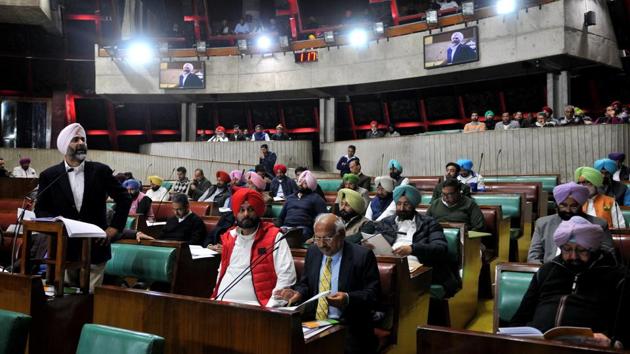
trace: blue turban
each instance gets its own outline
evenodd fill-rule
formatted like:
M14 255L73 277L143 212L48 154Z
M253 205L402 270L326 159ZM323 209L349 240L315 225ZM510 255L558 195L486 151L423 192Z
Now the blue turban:
M604 169L610 173L610 174L614 174L617 170L617 167L616 162L610 159L602 159L595 161L595 162L593 166L595 169L600 170L600 171Z
M388 164L388 168L391 169L392 167L396 169L397 170L402 173L403 172L403 168L399 161L398 161L394 159L390 160Z
M461 169L468 170L468 171L472 170L473 164L474 163L470 160L466 159L461 159L456 162L460 167Z
M421 200L421 195L415 186L407 185L400 185L394 189L393 194L394 201L397 203L400 197L405 196L414 207L419 204L420 204Z
M138 190L141 188L140 182L134 179L126 179L122 184L123 187L127 189Z

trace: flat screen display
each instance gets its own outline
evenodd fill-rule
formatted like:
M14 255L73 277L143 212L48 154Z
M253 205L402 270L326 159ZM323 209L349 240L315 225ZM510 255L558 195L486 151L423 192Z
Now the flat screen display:
M160 62L160 74L159 81L160 89L201 89L205 88L205 62L201 61L192 61L188 62Z
M430 35L424 37L424 65L425 69L437 68L471 62L478 61L479 57L478 34L477 27L469 27L462 29Z

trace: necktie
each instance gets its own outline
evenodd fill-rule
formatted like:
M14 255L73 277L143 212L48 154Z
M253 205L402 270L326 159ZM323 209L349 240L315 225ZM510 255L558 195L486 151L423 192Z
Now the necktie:
M327 256L325 266L320 279L319 289L319 293L330 290L331 286L331 270L332 258ZM316 314L316 320L323 320L328 318L328 303L326 297L319 297Z

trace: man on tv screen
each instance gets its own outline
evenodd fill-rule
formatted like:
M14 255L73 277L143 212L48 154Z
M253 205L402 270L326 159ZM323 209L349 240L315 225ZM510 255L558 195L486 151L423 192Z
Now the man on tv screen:
M476 60L477 55L475 50L463 42L465 36L460 32L454 32L451 37L451 44L447 51L447 65L462 63L470 61Z
M182 72L179 77L179 88L203 88L203 84L202 80L198 77L194 71L194 66L190 63L185 63L182 68Z

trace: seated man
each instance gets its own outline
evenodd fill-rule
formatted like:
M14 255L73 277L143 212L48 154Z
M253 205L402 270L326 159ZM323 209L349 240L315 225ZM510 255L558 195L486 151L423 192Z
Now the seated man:
M266 184L264 179L257 173L249 171L245 175L246 183L245 187L256 191L260 193L265 204L273 203L273 199L268 192L265 191Z
M171 189L170 193L175 194L180 193L187 194L190 183L190 181L186 176L187 171L185 167L181 166L176 169L177 175L177 180L174 184L172 189Z
M303 171L298 180L298 192L288 196L279 216L276 224L283 227L297 227L303 229L303 237L306 239L312 237L313 233L312 225L317 215L327 212L325 201L318 195L314 192L317 187L317 181L310 171Z
M575 216L579 216L594 224L599 225L604 232L601 248L609 252L614 252L612 239L608 229L608 225L606 221L600 218L586 214L582 209L582 205L586 202L589 196L589 190L584 186L572 182L556 186L553 190L553 194L557 207L557 213L555 214L542 217L536 220L531 243L528 253L527 263L538 263L538 264L550 262L560 253L554 242L553 237L556 230L563 220L566 221Z
M240 187L245 186L246 182L243 179L243 171L239 170L232 170L229 174L229 175L231 179L230 185L233 186Z
M28 157L24 157L19 160L19 166L14 167L12 174L13 178L37 178L38 176L35 170L30 166L32 160Z
M299 166L294 169L295 178L294 180L296 183L296 185L299 178L299 177L302 173L303 172L308 170L308 168L307 167ZM319 195L321 198L325 200L325 195L318 183L315 193Z
M211 137L208 141L209 142L228 142L229 140L226 134L225 133L225 128L222 126L217 126L215 129L215 135Z
M393 200L393 193L395 182L391 177L387 176L375 177L376 191L376 196L371 201L366 211L365 217L373 221L380 221L385 218L396 214L396 206Z
M222 249L221 262L218 273L217 282L211 298L219 300L238 301L253 303L263 306L275 306L275 302L271 300L273 291L289 287L296 283L296 274L292 255L286 240L279 240L283 235L279 229L269 222L261 221L261 217L265 211L265 205L260 193L246 188L241 188L232 195L232 211L236 219L236 226L232 227L221 236ZM240 280L235 281L241 274L246 275Z
M473 165L473 161L466 159L461 159L456 162L460 167L460 172L457 178L460 182L467 185L471 188L472 192L476 192L478 189L483 191L486 188L483 184L483 177L479 174L475 173L472 169Z
M375 234L375 228L373 222L369 219L363 216L366 205L364 200L358 192L350 189L341 189L338 193L337 198L339 201L339 208L336 214L341 218L344 223L346 231L346 241L354 243L360 243L362 239L362 233L371 234Z
M169 194L166 188L162 187L163 179L158 176L149 176L149 180L150 186L149 190L147 190L146 195L148 197L154 202L164 202L169 200Z
M402 177L403 168L401 164L397 160L391 159L388 164L389 174L391 178L395 180L395 186L404 185L408 184L409 182L408 178Z
M617 171L613 175L613 180L618 181L628 181L630 178L630 169L624 163L625 158L625 154L621 152L613 152L608 155L608 158L616 162L617 167Z
M204 192L201 196L198 201L214 203L219 207L224 207L227 199L229 196L229 190L228 186L231 180L229 175L224 171L216 171L216 184L212 186Z
M290 195L294 193L298 190L297 185L294 180L286 176L287 170L287 166L280 164L276 164L274 167L275 176L271 183L270 192L271 197L286 198L286 196Z
M304 263L304 270L300 281L291 289L283 289L273 293L291 303L298 303L311 297L318 293L330 290L331 294L318 300L317 305L307 306L304 316L323 321L328 318L337 319L347 328L345 347L345 354L355 353L360 354L376 353L377 343L373 328L372 311L376 304L380 291L380 281L376 258L371 250L345 241L345 229L341 220L332 214L322 214L315 220L315 245L309 246Z
M348 163L348 165L351 173L358 176L359 180L358 182L358 186L363 188L367 190L369 192L371 189L371 177L366 175L361 172L361 165L360 160L357 158L352 160Z
M470 187L467 184L459 182L458 176L459 176L461 169L459 165L453 162L449 162L446 166L446 173L443 181L437 184L433 191L432 197L432 201L439 199L441 195L444 183L450 179L456 179L459 183L459 190L463 196L471 197Z
M370 202L369 192L363 188L358 186L359 177L351 173L349 173L344 175L342 180L343 188L350 189L355 191L361 195L365 202L365 205L368 205ZM338 196L335 202L334 209L335 211L339 209L339 203L340 201Z
M480 231L484 231L484 218L480 208L472 198L463 195L460 191L460 182L455 179L448 179L444 182L440 199L433 200L427 211L427 216L431 216L439 222L449 222L464 223L468 230Z
M265 191L270 191L270 185L271 187L272 178L275 176L266 171L266 167L261 164L259 164L255 166L254 170L256 174L257 174L264 180L265 186L263 189Z
M194 177L193 181L189 184L189 191L188 193L192 200L198 201L201 196L212 186L211 182L206 178L202 169L196 169L194 172Z
M141 186L140 182L134 179L128 179L121 184L127 190L131 197L132 201L131 206L129 211L129 215L145 215L147 221L154 221L154 215L151 207L152 201L149 197L147 197L144 193L140 192Z
M613 175L617 172L617 163L610 159L602 159L595 161L593 168L601 171L603 178L603 194L615 198L615 200L619 205L630 206L630 191L625 184L622 183L613 179Z
M174 215L168 218L164 227L157 239L162 240L186 241L193 245L202 245L206 237L206 229L204 224L200 217L190 211L188 197L183 194L177 194L173 196L172 205ZM128 233L135 233L135 237L138 242L143 239L153 240L154 238L139 231L131 230L125 231L127 238Z
M392 246L395 255L407 256L411 265L419 263L433 268L432 284L443 285L447 298L453 295L461 286L461 280L459 274L459 263L448 261L448 245L441 226L436 220L428 216L423 216L414 209L420 203L421 195L415 187L407 185L397 187L394 191L394 200L396 204L396 215L390 216L376 223L376 232L381 233Z
M589 196L587 201L582 207L583 211L589 215L596 216L603 219L607 222L609 228L625 228L625 220L620 208L613 197L606 196L599 190L603 185L603 177L599 170L589 167L579 167L575 172L575 178L577 183L583 185L589 189Z
M543 332L558 326L574 326L591 328L593 332L603 334L596 337L601 339L614 338L629 346L630 330L628 326L628 304L630 300L624 290L624 281L625 269L616 263L611 254L599 249L605 233L599 225L595 225L578 216L574 216L570 220L562 222L553 235L554 242L560 249L560 255L542 266L534 276L518 310L510 321L511 326L532 326Z

